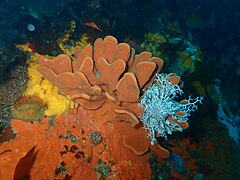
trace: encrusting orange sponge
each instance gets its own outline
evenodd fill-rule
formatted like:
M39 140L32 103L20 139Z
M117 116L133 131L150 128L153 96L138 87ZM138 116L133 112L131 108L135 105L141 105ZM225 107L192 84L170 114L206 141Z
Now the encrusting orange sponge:
M13 141L3 143L0 147L0 179L69 179L70 176L73 179L100 179L106 177L110 179L130 179L134 177L134 179L149 179L151 176L151 169L148 161L150 154L148 153L142 156L138 156L133 152L122 144L122 136L112 123L105 123L98 132L91 119L83 110L79 109L77 113L70 111L68 115L64 115L58 116L53 120L46 116L42 119L41 123L36 121L32 122L28 122L17 120L12 120L12 128L18 132L18 136ZM34 147L33 157L27 155ZM25 164L21 161L25 158ZM90 135L95 133L95 137Z

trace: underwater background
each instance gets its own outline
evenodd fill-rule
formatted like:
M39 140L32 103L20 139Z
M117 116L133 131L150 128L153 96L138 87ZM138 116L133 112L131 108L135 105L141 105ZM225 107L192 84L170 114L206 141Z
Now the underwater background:
M232 0L209 0L201 1L179 0L123 0L119 1L109 0L75 0L27 1L0 0L0 179L134 179L229 179L236 180L240 178L240 92L240 33L239 29L240 19L240 2ZM151 83L155 83L157 87L169 93L163 103L151 101L152 95ZM77 86L89 87L91 91L75 87L75 80L84 83ZM89 62L77 64L88 56L93 60L93 65ZM167 73L157 80L153 81L156 72ZM91 53L101 52L104 58L96 61L96 55ZM72 77L76 69L80 69L77 80ZM61 81L56 78L68 70L68 77L63 75ZM148 109L151 102L153 107L161 107L160 110ZM145 102L143 97L147 92L151 93ZM126 58L124 66L117 60ZM85 70L90 68L97 77ZM115 77L115 72L121 71L123 69L119 76ZM167 89L167 82L171 82L169 86L174 89ZM137 63L129 64L129 58ZM138 66L137 60L145 62ZM132 77L130 73L136 75L136 80ZM163 111L165 108L175 113ZM157 122L164 116L164 121Z

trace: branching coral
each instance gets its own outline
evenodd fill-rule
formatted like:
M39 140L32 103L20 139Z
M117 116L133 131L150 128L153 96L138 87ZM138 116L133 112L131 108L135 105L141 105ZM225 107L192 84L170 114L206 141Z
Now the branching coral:
M143 52L139 55L135 55L135 50L125 43L118 44L117 40L113 36L108 36L103 39L100 38L96 40L93 47L89 45L80 50L75 50L76 61L72 61L70 57L63 54L59 55L55 58L51 59L41 56L39 60L40 65L38 69L43 75L47 79L59 88L61 92L70 96L72 100L79 104L88 111L93 118L96 126L100 127L107 122L111 121L123 136L123 141L124 145L132 150L139 155L145 153L150 145L150 142L146 135L141 123L138 118L144 111L138 105L143 88L147 88L153 81L156 73L160 72L163 62L160 58L152 57L151 53L147 52ZM160 157L168 157L168 151L156 144L153 148L159 147L160 151ZM173 76L170 80L179 82L179 76Z
M190 112L195 111L197 108L196 103L202 103L203 97L197 97L194 101L190 96L188 100L183 100L179 102L175 100L178 96L183 94L183 92L178 84L180 80L180 78L176 81L175 77L173 82L172 77L177 76L174 74L158 74L153 85L147 90L141 100L140 105L144 110L143 114L140 118L144 123L145 129L149 130L149 135L151 139L151 144L154 144L156 133L160 136L167 138L167 134L172 134L173 131L181 131L189 126L187 120L189 115L190 117Z

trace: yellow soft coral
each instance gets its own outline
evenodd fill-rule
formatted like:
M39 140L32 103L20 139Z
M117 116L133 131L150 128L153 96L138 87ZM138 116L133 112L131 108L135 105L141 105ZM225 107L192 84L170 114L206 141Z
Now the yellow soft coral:
M46 103L47 107L45 111L45 114L49 116L56 115L60 115L72 108L74 104L68 97L59 93L59 89L55 86L53 85L47 80L37 71L39 54L36 53L31 56L28 71L29 80L27 86L27 88L23 94L23 95L30 96L37 96L43 100Z

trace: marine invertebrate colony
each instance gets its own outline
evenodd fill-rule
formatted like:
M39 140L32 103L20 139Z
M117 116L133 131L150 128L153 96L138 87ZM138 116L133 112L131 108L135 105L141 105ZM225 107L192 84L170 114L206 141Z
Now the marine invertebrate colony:
M74 103L70 101L70 99L66 96L61 94L56 86L55 86L50 82L43 77L41 73L37 70L38 65L39 67L38 60L38 59L40 55L37 53L33 53L33 51L31 55L29 58L29 66L27 70L28 75L29 79L27 83L27 86L23 94L26 97L36 97L41 100L46 104L44 112L47 116L60 115L66 112L72 107ZM18 47L25 49L23 50L29 51L29 48L25 46L27 45L22 45Z
M149 153L140 157L130 150L122 145L122 136L114 126L113 124L109 123L104 125L101 132L102 142L94 141L94 146L92 137L88 135L93 132L84 121L89 122L92 120L83 110L79 110L76 115L71 112L67 115L56 116L53 126L51 117L43 116L41 123L34 121L32 123L19 120L12 120L12 127L18 132L18 136L11 142L4 142L0 147L1 156L0 157L0 179L6 179L5 176L12 180L16 173L16 167L24 156L35 146L35 155L34 162L26 162L31 167L28 173L24 165L20 165L20 171L16 174L20 175L28 175L30 179L67 179L67 176L71 176L74 179L98 179L99 175L102 171L95 171L98 170L105 170L103 169L98 169L99 161L106 162L106 166L111 173L108 173L107 179L122 179L136 177L135 179L149 179L151 175L151 170L148 161Z
M42 101L39 97L35 96L21 96L15 103L13 107L11 107L11 112L15 120L16 119L20 119L26 121L39 121L41 120L44 113L44 109L46 106L45 102Z
M40 65L38 69L43 75L47 79L60 89L61 92L70 96L72 100L88 111L89 115L93 117L94 123L96 127L100 127L107 122L112 122L122 135L124 145L139 155L143 154L148 150L150 143L142 124L138 117L143 113L143 109L138 106L143 89L148 87L153 81L156 74L160 72L163 62L160 58L152 57L151 53L147 52L143 52L139 55L135 55L135 50L125 43L118 44L117 40L111 36L107 36L103 39L99 38L95 42L93 47L89 45L75 51L76 61L72 61L69 56L62 54L53 59L49 59L43 56L39 58ZM169 152L163 148L155 144L153 148L158 148L160 157L169 157ZM179 81L179 77L175 75L170 78L172 82Z
M203 97L197 97L194 102L189 96L189 99L178 102L174 100L177 96L183 94L183 92L178 84L180 81L172 81L171 77L175 76L175 74L167 74L169 75L162 74L158 74L153 85L147 90L141 100L140 105L144 110L143 114L140 118L144 123L145 129L149 130L149 135L151 139L151 144L154 144L156 133L161 136L167 138L167 134L172 134L173 131L181 131L189 126L187 120L189 115L190 117L190 112L195 111L197 108L196 103L202 103Z

